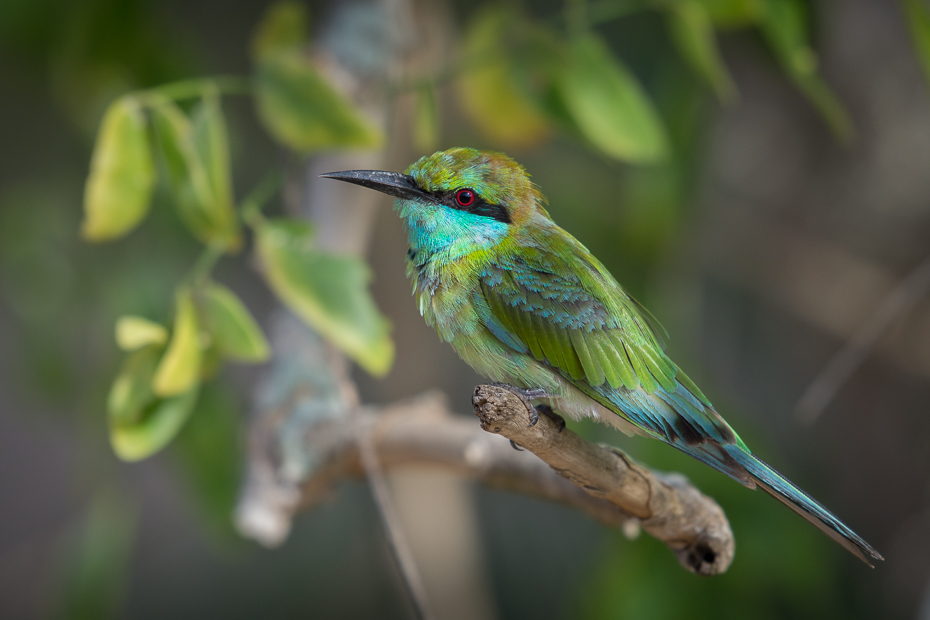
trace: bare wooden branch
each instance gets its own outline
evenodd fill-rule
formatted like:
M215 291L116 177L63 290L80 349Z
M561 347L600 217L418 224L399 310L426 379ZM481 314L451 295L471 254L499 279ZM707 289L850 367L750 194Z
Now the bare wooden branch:
M480 427L470 418L450 414L444 396L432 393L379 410L364 407L358 415L323 418L304 432L301 451L313 465L301 470L300 481L277 481L274 486L294 489L293 501L262 505L264 511L276 509L275 522L289 522L292 513L330 499L339 482L364 475L356 437L361 433L371 438L384 469L415 465L438 467L500 489L513 491L574 507L608 526L623 528L626 533L637 531L636 524L668 545L688 571L709 575L724 572L733 558L734 542L728 522L718 504L695 489L680 475L655 473L635 463L617 449L591 443L567 429L560 431L554 422L542 415L536 425L530 425L530 412L519 396L497 386L479 386L475 393L476 413L482 422ZM268 453L264 456L265 473L294 471ZM240 505L240 519L257 506L244 500ZM517 452L506 439L511 439L532 452Z
M501 386L483 385L476 388L474 399L476 413L486 431L502 435L535 454L561 475L594 497L603 499L641 522L643 529L669 546L678 558L681 565L695 573L710 575L724 572L732 560L735 546L731 529L722 510L717 503L694 488L682 476L657 474L635 463L620 450L588 441L544 415L537 415L531 406L515 393Z

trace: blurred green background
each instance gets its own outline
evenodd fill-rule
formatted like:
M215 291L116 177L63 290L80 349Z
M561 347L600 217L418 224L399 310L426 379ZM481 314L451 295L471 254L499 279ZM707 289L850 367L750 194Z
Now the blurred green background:
M498 105L465 81L437 81L438 131L413 128L413 145L387 145L395 171L434 149L465 146L505 150L525 166L548 197L553 218L587 246L671 332L669 351L760 455L838 514L887 558L872 571L764 494L751 492L656 442L629 439L600 426L581 425L588 436L620 446L651 467L680 471L724 507L737 538L737 557L726 575L703 579L684 572L664 546L646 536L631 541L564 507L466 485L460 509L475 532L467 563L454 555L440 559L455 578L433 594L440 617L463 617L463 610L495 618L930 618L930 303L922 298L901 314L812 426L792 414L805 388L902 280L930 253L930 94L920 61L930 48L926 4L858 0L795 2L701 0L716 32L724 64L688 51L671 18L677 3L589 2L504 4L521 20L571 33L580 10L642 85L668 134L668 155L661 163L630 163L650 157L617 155L543 105L548 130L516 136L480 120ZM170 316L173 288L201 251L170 207L170 192L159 186L146 225L114 244L88 245L79 238L83 192L95 134L106 104L127 91L193 77L250 73L249 41L268 5L234 0L1 0L0 19L0 617L226 617L407 618L411 612L386 549L367 486L347 483L332 503L301 516L283 547L269 551L239 537L230 521L244 466L246 414L263 367L231 366L204 388L194 416L167 450L140 464L121 463L107 439L106 397L121 360L111 332L117 315ZM387 402L435 387L449 394L454 409L466 414L477 377L421 322L404 276L402 224L384 206L369 250L375 300L392 322L397 353L394 368L384 380L355 373L366 402ZM237 196L250 191L269 169L292 167L299 159L269 138L249 96L224 96ZM216 273L266 325L276 304L246 252L221 262ZM461 1L442 5L453 44L468 47L482 7ZM442 492L415 494L398 479L400 502L440 529ZM307 2L314 36L347 3ZM439 490L447 483L426 476L412 484Z

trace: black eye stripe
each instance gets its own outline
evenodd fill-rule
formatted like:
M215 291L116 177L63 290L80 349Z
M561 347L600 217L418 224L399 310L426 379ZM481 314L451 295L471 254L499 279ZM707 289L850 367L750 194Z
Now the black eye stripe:
M469 206L465 207L458 204L456 197L458 192L465 188L458 188L458 189L440 194L434 194L440 203L454 209L493 219L508 224L512 223L509 213L504 205L492 204L484 200L476 191L472 190L474 198L473 202Z

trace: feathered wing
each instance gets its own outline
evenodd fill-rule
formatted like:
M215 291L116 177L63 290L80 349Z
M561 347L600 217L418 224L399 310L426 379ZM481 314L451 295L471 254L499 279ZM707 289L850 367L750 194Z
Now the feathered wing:
M584 393L652 437L664 441L753 489L757 484L868 563L867 556L882 559L876 551L825 508L755 456L716 411L694 383L665 355L660 340L661 327L650 314L622 289L597 260L578 242L564 232L550 235L540 242L490 261L480 275L480 313L486 326L503 344L513 347L515 337L536 361L554 371Z
M533 246L489 264L480 277L481 291L487 312L485 323L492 333L507 332L508 336L517 336L535 360L551 369L592 398L629 421L647 434L671 443L698 444L711 440L728 444L740 441L697 387L663 352L657 332L658 325L576 241L577 247L554 236L545 250ZM566 244L564 248L550 247L559 243Z

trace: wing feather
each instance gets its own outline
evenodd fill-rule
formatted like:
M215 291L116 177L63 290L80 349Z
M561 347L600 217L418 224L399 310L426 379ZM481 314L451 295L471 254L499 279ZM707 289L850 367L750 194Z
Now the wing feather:
M687 445L700 445L709 439L729 443L739 440L692 381L666 356L661 346L660 326L599 266L573 254L575 262L556 261L553 254L535 251L508 258L506 262L491 262L481 275L481 293L486 301L487 315L484 320L493 335L503 329L509 333L502 343L518 341L517 350L528 351L534 359L555 371L585 393L650 434Z

